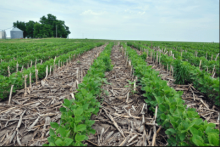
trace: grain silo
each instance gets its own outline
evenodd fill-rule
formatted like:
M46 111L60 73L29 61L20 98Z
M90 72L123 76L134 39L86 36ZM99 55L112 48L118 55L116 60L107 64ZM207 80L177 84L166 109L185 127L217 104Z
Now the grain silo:
M3 29L3 31L0 31L0 39L6 39L6 33Z
M15 27L16 28L14 28L10 31L11 37L11 39L22 38L23 38L23 31Z

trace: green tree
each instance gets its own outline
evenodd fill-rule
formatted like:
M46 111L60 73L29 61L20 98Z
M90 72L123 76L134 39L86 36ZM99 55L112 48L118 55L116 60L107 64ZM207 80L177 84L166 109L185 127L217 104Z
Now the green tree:
M40 36L41 36L41 31L42 25L41 24L37 22L37 23L34 24L34 38L36 38Z
M69 27L66 26L64 21L58 20L55 18L57 17L51 14L48 14L47 17L44 16L40 18L40 23L43 25L50 25L50 29L51 29L49 34L51 35L48 37L56 37L56 28L57 30L57 37L62 37L67 38L68 34L70 34Z
M20 22L18 21L13 25L24 31L24 37L33 37L56 37L56 29L57 31L57 37L60 37L67 38L70 33L69 28L70 27L66 26L64 21L58 20L57 20L56 16L55 16L51 14L47 14L47 16L45 16L41 17L39 22L30 21L26 23L24 22Z
M32 21L28 21L30 22L26 23L26 27L27 37L29 37L33 38L34 36L34 26L36 22Z

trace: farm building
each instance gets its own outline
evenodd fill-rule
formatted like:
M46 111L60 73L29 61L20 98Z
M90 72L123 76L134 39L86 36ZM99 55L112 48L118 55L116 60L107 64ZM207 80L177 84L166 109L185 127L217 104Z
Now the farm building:
M0 31L0 39L6 39L6 32L4 31Z
M11 39L22 38L23 38L23 31L15 27L16 28L14 28L10 31L11 37Z

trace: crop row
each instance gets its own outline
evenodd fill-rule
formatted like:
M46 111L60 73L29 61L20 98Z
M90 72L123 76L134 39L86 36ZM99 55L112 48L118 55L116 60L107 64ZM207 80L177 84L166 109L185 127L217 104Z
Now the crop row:
M77 90L78 91L75 95L75 99L70 99L72 100L65 99L63 105L65 107L61 107L60 110L62 114L61 117L60 124L53 122L50 123L51 127L49 132L50 136L48 139L49 144L44 144L44 146L83 146L82 141L87 140L90 133L95 135L95 130L91 126L96 122L90 119L92 114L96 114L99 112L100 102L98 102L97 97L101 94L102 90L101 87L104 82L106 82L105 76L105 72L111 70L112 67L110 57L112 47L114 43L109 43L101 54L99 56L93 63L85 77L84 77L82 82Z
M31 66L31 62L33 62L32 64L34 64L42 60L42 62L51 59L49 58L53 58L56 56L64 54L72 50L74 50L77 48L82 47L87 44L83 43L75 44L70 43L65 45L59 46L55 49L51 50L50 48L45 48L41 50L41 52L30 53L30 54L24 57L19 57L15 59L17 60L12 60L9 62L4 62L4 61L0 63L0 74L4 76L5 76L9 75L9 71L12 73L16 72L17 70L20 71L22 67L27 67L29 65ZM18 63L18 68L17 66ZM9 66L9 69L8 68Z
M37 79L38 78L40 78L41 79L45 77L46 69L46 67L52 67L52 70L50 71L53 71L55 65L59 65L57 64L61 62L66 63L68 59L69 60L73 59L75 56L76 55L82 54L82 53L91 49L97 46L100 46L104 44L102 43L87 43L87 45L77 49L73 51L71 51L58 57L54 59L51 58L42 64L38 63L37 65L36 63L36 68L35 70L35 67L33 66L27 69L25 69L21 72L14 73L7 77L0 75L0 98L4 99L5 98L7 97L10 91L11 87L11 85L14 85L13 92L15 92L15 91L23 88L24 78L25 75L29 76L27 79L27 84L29 84L30 79L30 73L32 74L31 79L32 83L34 79L36 79L36 69L37 69L38 71Z
M179 51L183 50L187 50L187 52L195 53L195 51L198 52L198 56L200 57L204 56L205 58L207 54L207 60L211 60L212 55L214 59L214 57L219 53L219 43L198 43L182 42L184 43L176 42L160 42L156 41L158 42L141 42L149 46L163 46L167 48L174 48L178 50ZM219 61L219 56L218 59Z
M166 81L161 80L159 76L159 72L151 68L151 66L147 66L145 59L138 55L136 51L124 44L122 44L125 49L128 56L135 70L135 75L139 77L141 85L142 85L142 90L145 91L144 97L148 98L144 101L150 106L151 109L158 105L157 123L167 130L165 132L168 136L168 140L169 146L177 146L175 145L184 146L219 146L219 130L215 129L216 124L212 123L208 123L207 120L203 121L198 114L195 109L191 108L187 109L181 96L184 93L181 91L178 92L168 86Z
M59 46L65 45L67 43L52 43L54 44L48 43L38 43L14 44L10 44L6 43L8 44L0 44L0 60L5 60L3 61L7 62L14 58L20 57L24 57L32 53L34 53L40 51L45 48L53 50L57 48Z
M163 54L159 54L158 58L159 58L162 64L166 67L170 68L170 66L173 66L174 68L174 76L178 84L184 84L192 82L194 86L198 90L203 93L206 94L210 101L211 101L216 104L214 105L220 106L219 97L219 77L215 78L210 77L210 74L204 71L202 71L197 67L190 65L190 63L183 61L182 60L181 56L176 59L173 58L173 57ZM150 55L152 53L154 58L156 58L156 54L158 54L158 51L154 51L153 49L147 48L148 49ZM131 45L133 44L129 44L127 45Z
M211 74L214 74L214 71L217 77L219 77L220 72L219 69L219 61L211 60L207 60L205 57L201 56L203 57L193 56L195 55L189 52L180 52L174 49L168 48L165 52L169 51L173 51L172 52L176 58L180 57L182 53L182 55L182 59L185 61L188 61L190 64L195 66L200 67L205 71ZM132 45L139 49L141 48L145 48L147 47L142 44L140 44L129 42L128 45ZM200 63L201 61L201 65Z

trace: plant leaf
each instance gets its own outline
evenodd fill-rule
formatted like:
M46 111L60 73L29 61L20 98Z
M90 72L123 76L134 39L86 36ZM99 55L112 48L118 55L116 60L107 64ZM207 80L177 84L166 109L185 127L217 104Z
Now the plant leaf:
M81 107L77 108L74 112L74 114L76 117L81 115L83 113L83 109L84 108Z
M76 142L80 142L84 140L85 139L85 135L82 135L76 134L75 138Z
M63 142L60 138L56 140L55 143L57 146L63 146L65 144Z
M66 146L72 145L71 144L73 141L74 140L70 138L66 138L64 139L65 145Z
M192 138L193 143L198 146L204 146L204 140L202 139L203 138L197 135L194 135Z
M76 127L77 132L86 130L86 125L85 124L81 124Z
M50 122L50 124L52 128L56 128L56 129L60 126L55 122Z

